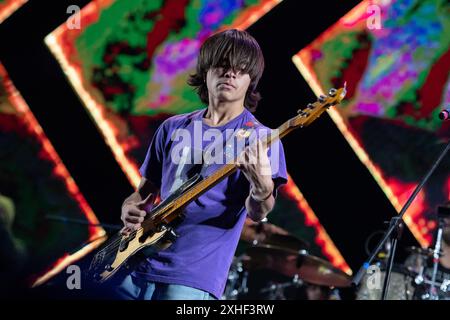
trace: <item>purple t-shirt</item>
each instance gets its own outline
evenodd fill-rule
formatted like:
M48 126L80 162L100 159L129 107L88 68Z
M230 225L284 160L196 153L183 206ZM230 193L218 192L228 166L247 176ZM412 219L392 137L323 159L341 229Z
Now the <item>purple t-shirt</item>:
M245 207L245 200L249 194L250 184L242 172L238 170L185 207L185 220L175 228L179 237L170 247L151 256L134 271L134 276L157 282L185 285L206 291L220 299L225 287L228 273L240 236L247 213ZM140 171L141 175L160 188L160 196L163 201L183 182L196 173L208 176L223 165L227 158L223 158L220 164L212 163L202 169L202 164L197 164L207 157L204 150L209 150L209 156L216 156L208 147L223 143L223 153L233 157L239 150L239 142L231 148L226 148L225 144L229 146L230 133L233 132L233 139L251 140L258 133L269 129L260 124L247 109L223 126L211 127L201 121L207 109L205 108L187 114L174 116L164 121L155 133ZM287 172L282 144L278 139L268 151L275 187L274 196L279 186L287 182ZM220 133L222 140L209 137L205 132ZM192 139L187 139L190 134ZM249 132L253 133L248 137Z

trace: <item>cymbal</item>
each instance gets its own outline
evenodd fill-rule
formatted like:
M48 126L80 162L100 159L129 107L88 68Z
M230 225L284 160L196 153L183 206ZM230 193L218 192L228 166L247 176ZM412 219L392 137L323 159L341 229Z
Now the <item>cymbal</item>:
M289 232L280 227L270 223L260 222L255 222L247 220L244 225L241 235L241 240L253 243L255 240L258 242L264 241L267 237L269 235L274 233L287 235Z
M349 287L351 284L351 277L344 272L332 265L327 261L315 256L309 254L304 250L297 251L280 247L263 245L258 245L248 248L246 255L251 258L243 264L250 270L265 268L274 270L284 275L291 277L298 275L301 280L313 284L332 287Z
M289 232L282 228L270 223L246 223L242 231L240 239L244 241L249 242L255 244L260 244L273 245L277 247L283 247L288 249L297 250L304 249L309 247L309 243L290 234Z
M296 252L303 249L309 248L309 243L301 239L289 234L288 235L276 234L270 234L264 241L257 243L258 246L263 247L272 248L276 248L292 250Z
M329 262L318 257L310 255L305 253L306 254L300 254L298 258L299 262L296 263L300 265L299 270L299 277L310 283L318 285L333 287L350 287L351 283L351 277L341 270L335 267Z

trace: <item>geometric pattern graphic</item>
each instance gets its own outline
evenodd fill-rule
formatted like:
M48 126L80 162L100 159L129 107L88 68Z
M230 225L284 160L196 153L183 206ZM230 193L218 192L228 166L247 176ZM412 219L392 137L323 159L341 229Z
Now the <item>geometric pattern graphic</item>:
M18 9L29 0L0 0L0 23L1 23L5 20Z
M2 256L15 267L10 273L17 273L21 281L25 279L24 285L40 285L98 246L105 240L105 231L96 225L98 220L38 123L25 102L10 80L6 71L0 63L0 212L2 235ZM63 220L76 219L82 224L65 223L49 217L56 217Z
M421 1L403 0L399 1L363 1L306 47L301 50L293 57L293 61L316 94L320 94L328 87L338 87L347 81L347 95L341 106L329 109L329 114L361 161L365 165L398 212L444 147L446 141L450 135L450 123L439 120L438 115L441 109L450 105L450 22L449 15L450 7L445 0L425 0ZM404 219L413 234L422 246L427 246L431 243L435 227L436 207L450 199L450 157L446 157L407 211Z
M71 28L65 23L46 37L45 41L96 124L113 153L115 158L133 186L137 186L140 179L138 168L156 128L169 116L199 109L203 106L196 93L186 83L189 74L194 73L200 47L204 40L212 34L226 28L246 29L281 1L274 0L244 1L174 1L120 0L112 1L92 2L82 9L79 16L80 28ZM336 266L347 272L352 272L291 179L290 186L281 190L278 204L271 216L294 234L312 241L312 251L327 258ZM282 217L291 214L298 224L286 223Z

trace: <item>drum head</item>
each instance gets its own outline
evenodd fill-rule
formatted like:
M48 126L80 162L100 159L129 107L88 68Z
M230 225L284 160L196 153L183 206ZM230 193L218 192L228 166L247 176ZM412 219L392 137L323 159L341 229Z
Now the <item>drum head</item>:
M412 300L414 296L414 275L407 269L399 265L394 265L392 269L389 287L388 289L387 300ZM382 268L374 266L371 266L368 270L367 274L362 278L360 285L357 291L356 300L381 300L383 287L386 271Z

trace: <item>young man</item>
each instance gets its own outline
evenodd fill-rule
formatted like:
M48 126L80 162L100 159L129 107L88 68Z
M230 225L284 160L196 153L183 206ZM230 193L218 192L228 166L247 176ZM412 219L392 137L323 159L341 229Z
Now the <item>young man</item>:
M159 191L162 201L196 172L207 177L229 160L238 157L238 170L188 205L185 210L185 220L175 229L179 237L170 247L149 257L117 288L122 298L135 299L185 299L189 300L206 299L219 299L223 292L229 270L246 216L255 221L261 221L273 208L278 187L288 181L282 145L278 139L267 151L256 139L268 134L268 128L261 125L250 112L255 110L260 97L256 89L264 68L263 56L257 41L245 31L227 30L216 34L207 39L201 47L195 74L187 82L196 89L201 99L208 107L186 114L174 116L164 121L155 133L140 171L142 179L136 191L124 201L122 208L122 219L125 226L122 232L127 233L139 227L146 215L145 208Z

